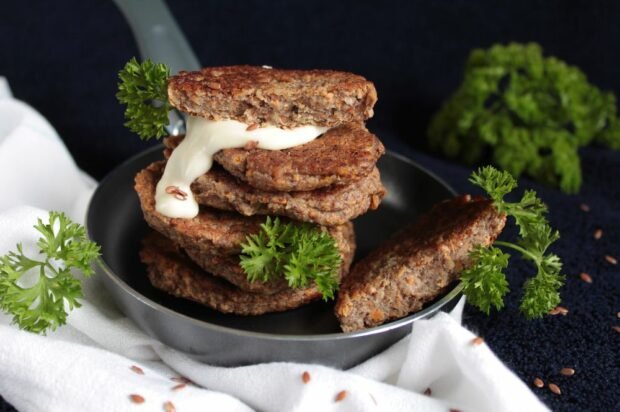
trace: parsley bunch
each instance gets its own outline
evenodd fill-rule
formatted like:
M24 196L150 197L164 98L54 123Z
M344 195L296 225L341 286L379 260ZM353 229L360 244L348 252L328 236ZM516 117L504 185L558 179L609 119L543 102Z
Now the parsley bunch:
M43 223L40 218L34 228L43 235L37 242L41 257L38 259L24 256L22 243L16 244L17 251L8 253L0 258L0 309L13 315L13 322L23 329L37 333L56 328L66 323L67 312L66 307L70 310L81 306L78 299L82 297L80 281L73 276L71 270L76 269L89 277L94 271L90 263L100 255L100 249L97 244L87 239L84 227L73 222L61 212L50 212L48 223Z
M152 138L160 138L166 135L164 127L168 124L168 112L173 108L168 101L167 88L167 80L170 75L169 68L163 64L156 64L149 60L139 63L134 56L118 74L121 81L118 85L118 92L116 96L119 102L126 105L125 116L126 121L124 125L137 134L144 140L148 140Z
M542 182L559 187L567 193L578 193L582 180L578 148L593 141L620 150L620 121L617 116L616 101L613 93L603 92L589 83L584 73L579 69L553 57L544 58L540 45L533 44L514 44L496 45L487 50L473 49L465 66L463 82L432 120L428 132L431 149L440 150L447 156L461 159L470 165L484 160L489 153L496 165L517 177L525 173Z
M520 253L523 258L533 263L536 268L535 276L527 280L524 286L524 293L520 306L521 312L529 319L543 316L560 303L559 289L563 283L563 277L560 273L562 264L558 256L548 252L549 246L559 238L559 233L551 228L545 216L547 208L534 191L526 190L519 202L512 203L505 201L503 197L517 187L517 181L507 172L501 172L487 165L471 175L470 181L487 192L497 210L514 219L519 231L519 238L516 243L497 241L493 245L511 249ZM476 247L471 254L473 265L462 273L461 278L464 293L467 297L469 302L488 314L492 306L499 310L503 307L504 296L510 291L503 271L508 265L510 256L497 247L484 248Z
M291 288L301 288L309 286L311 282L315 283L325 300L334 298L334 293L338 286L338 272L340 268L342 259L334 239L327 233L322 231L317 227L308 223L298 224L289 223L283 224L277 217L273 219L267 217L266 222L262 224L260 233L246 236L246 243L242 244L242 253L240 257L240 264L246 273L249 280L253 282L257 281L266 282L283 275Z

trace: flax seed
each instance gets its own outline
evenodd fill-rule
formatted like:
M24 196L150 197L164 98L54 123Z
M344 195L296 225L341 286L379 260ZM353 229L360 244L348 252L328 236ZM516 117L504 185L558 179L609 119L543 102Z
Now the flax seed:
M609 263L613 265L617 265L618 263L617 259L614 257L610 255L605 255L605 260Z
M612 330L613 328L616 332L620 333L620 326L612 326Z
M136 394L133 394L129 395L129 397L132 402L137 404L141 404L144 403L145 399L143 396Z
M562 306L558 306L552 310L558 312L554 314L560 314L564 316L565 316L568 314L569 310L566 308Z
M534 386L536 386L538 388L542 388L544 387L544 383L542 379L538 378L535 378L533 382Z
M191 380L185 377L181 376L177 377L172 377L169 379L175 382L182 383L183 383L187 384L192 383Z
M581 280L587 283L592 283L592 278L588 273L584 272L583 271L580 275Z
M593 234L593 238L596 240L602 239L603 233L602 229L596 229Z
M475 337L477 338L472 339L471 344L475 346L482 345L480 344L484 343L484 339L483 338L478 336L479 337Z
M341 391L336 395L335 402L339 402L343 400L347 397L348 393L346 390L342 390L344 391Z
M584 203L580 204L580 209L584 212L589 212L590 210L590 209L589 205L588 205Z
M248 125L246 129L246 131L252 131L258 129L259 125L257 123L253 123L253 124Z
M130 368L132 371L140 375L144 375L144 371L139 367L135 365L132 365Z
M562 368L560 371L561 374L565 376L571 376L575 374L575 370L573 368L569 368L565 367L567 368Z
M311 379L311 377L309 373L310 372L304 371L302 375L302 380L304 384L307 384Z
M178 384L173 387L172 388L173 391L178 391L186 387L188 385L185 383L181 383L179 384Z
M557 395L561 395L561 391L558 385L557 385L553 383L549 383L548 388L549 386L550 391Z
M165 412L176 412L176 409L174 405L171 401L168 401L164 403L163 406Z
M432 396L432 391L430 387L429 387L424 391L424 395L431 396Z

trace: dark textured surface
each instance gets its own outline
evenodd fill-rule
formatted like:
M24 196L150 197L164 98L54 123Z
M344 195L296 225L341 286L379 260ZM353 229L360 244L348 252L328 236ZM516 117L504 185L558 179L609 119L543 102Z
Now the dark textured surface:
M430 116L458 84L463 62L471 48L501 41L539 41L548 52L580 66L597 86L620 93L619 54L616 42L620 37L620 1L550 0L497 3L489 0L438 2L410 1L272 1L196 2L177 0L171 6L204 65L263 64L294 68L330 68L357 72L375 83L379 96L375 117L368 126L390 146L414 158L464 192L472 189L466 182L468 169L423 154L423 135ZM518 293L511 293L506 310L487 318L468 307L465 322L484 336L491 347L528 385L535 376L559 384L563 395L555 396L545 388L533 390L555 411L602 411L619 410L620 367L617 357L620 335L610 328L620 323L619 267L604 262L604 254L620 256L620 154L598 148L583 149L584 187L579 196L564 196L555 190L534 186L551 208L551 221L563 233L555 248L565 261L567 284L563 291L563 302L570 314L527 323L516 312ZM39 1L3 3L0 18L1 75L7 76L17 97L28 102L48 118L61 134L81 167L99 178L130 155L148 146L123 128L122 109L115 101L116 72L137 50L122 17L110 1L83 2L75 0L60 3ZM511 288L517 292L529 267L518 264L510 273ZM560 377L559 368L572 365L577 371L573 377ZM593 278L593 284L583 283L577 275L586 270ZM600 226L605 233L597 242L591 233ZM589 214L578 209L581 202L590 204ZM0 411L12 410L0 402Z

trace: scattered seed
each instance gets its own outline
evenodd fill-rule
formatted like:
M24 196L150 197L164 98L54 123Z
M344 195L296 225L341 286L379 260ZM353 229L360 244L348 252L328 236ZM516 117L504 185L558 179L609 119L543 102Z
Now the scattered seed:
M450 407L449 412L462 412L460 409L451 408Z
M129 397L132 402L137 404L141 404L144 403L145 399L143 396L136 394L133 394L129 395Z
M346 390L342 390L344 391L341 391L336 395L335 402L339 402L343 400L347 397L348 393Z
M258 129L259 125L257 123L253 123L253 124L248 125L246 129L246 131L252 131Z
M596 240L602 239L603 233L602 229L596 229L593 234L593 238Z
M302 380L304 384L307 384L311 379L311 377L309 373L310 372L304 371L302 375Z
M589 205L588 205L584 203L580 204L580 209L584 212L589 212L590 210L590 209Z
M581 280L587 283L592 283L592 278L588 273L584 272L583 271L580 275Z
M533 382L535 387L539 388L543 388L544 387L544 383L542 379L538 378L535 378Z
M613 328L616 332L620 333L620 326L612 326L612 330Z
M472 339L471 344L475 346L482 345L480 344L484 343L484 339L483 338L478 336L479 337L475 337L477 338Z
M610 255L605 255L605 260L609 263L613 265L617 265L618 263L617 259L614 257Z
M575 370L573 368L569 368L565 367L560 370L560 373L565 376L571 376L575 374Z
M171 401L168 401L164 403L163 406L165 412L176 412L176 409L174 405Z
M193 383L188 378L180 376L181 377L171 377L170 379L175 382L188 384L191 383Z
M432 396L432 391L430 387L429 387L424 391L424 395L431 396Z
M177 391L182 389L186 387L188 385L185 383L182 383L178 384L173 387L172 388L173 391Z
M560 306L558 306L549 311L550 316L551 315L555 315L562 314L560 315L566 316L568 313L568 309L564 307Z
M165 193L173 195L176 199L181 200L183 201L187 199L188 194L180 189L176 186L169 186L165 188Z
M620 312L617 312L617 317L620 318Z
M551 391L552 392L557 395L561 395L561 391L558 385L557 385L553 383L549 383L549 385L548 386Z
M144 375L144 371L139 367L135 365L132 365L130 368L132 371L140 375Z

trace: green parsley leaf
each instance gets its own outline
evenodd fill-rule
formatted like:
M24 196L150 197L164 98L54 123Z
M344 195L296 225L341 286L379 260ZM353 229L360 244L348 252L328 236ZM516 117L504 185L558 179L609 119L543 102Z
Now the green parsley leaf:
M524 294L520 307L521 312L528 318L541 317L559 304L560 300L559 290L563 283L561 272L562 265L558 255L547 253L549 246L559 238L559 232L552 229L545 216L547 208L534 191L526 190L519 202L512 203L504 200L504 196L516 187L516 181L507 171L499 171L487 165L472 174L470 181L486 191L498 211L512 217L519 230L519 238L516 243L497 241L493 245L511 249L520 253L524 259L532 262L536 268L535 276L527 280L524 286ZM463 272L461 279L468 301L488 314L492 305L499 310L503 305L503 299L508 290L508 285L503 271L507 267L509 256L496 247L485 249L478 247L471 252L472 266Z
M49 329L53 330L66 323L67 311L81 306L78 299L82 297L80 281L73 276L72 269L80 270L86 277L95 273L90 263L100 255L100 247L87 238L84 227L72 222L63 213L51 211L49 215L49 221L45 224L40 218L34 228L43 235L37 243L41 255L40 260L24 256L22 243L16 245L17 252L11 251L0 258L0 310L13 315L13 322L23 329L37 333L42 333Z
M153 138L160 138L166 135L165 127L168 123L168 112L173 108L168 101L167 88L167 80L170 76L169 68L163 64L156 64L149 60L139 63L134 56L118 74L121 81L118 85L118 92L116 96L119 102L126 105L125 116L126 121L125 126L139 135L141 139L146 140Z
M306 223L300 224L289 223L283 224L279 218L272 219L267 217L266 222L261 225L261 230L258 234L248 235L245 242L242 246L242 253L240 257L240 265L246 273L249 280L253 282L258 281L266 282L283 275L291 288L301 288L308 287L314 281L325 300L334 298L334 293L338 286L338 274L342 259L335 241L329 234L320 230L317 226Z
M507 45L495 45L488 50L476 49L472 51L465 66L463 82L430 122L428 137L431 148L442 151L447 157L458 158L471 165L486 160L487 152L495 164L517 177L526 174L541 182L559 187L567 193L577 193L582 183L581 166L577 149L594 141L614 149L620 149L620 122L618 118L615 97L612 93L602 91L590 84L581 70L553 57L544 57L541 47L535 43L523 44L512 43Z

